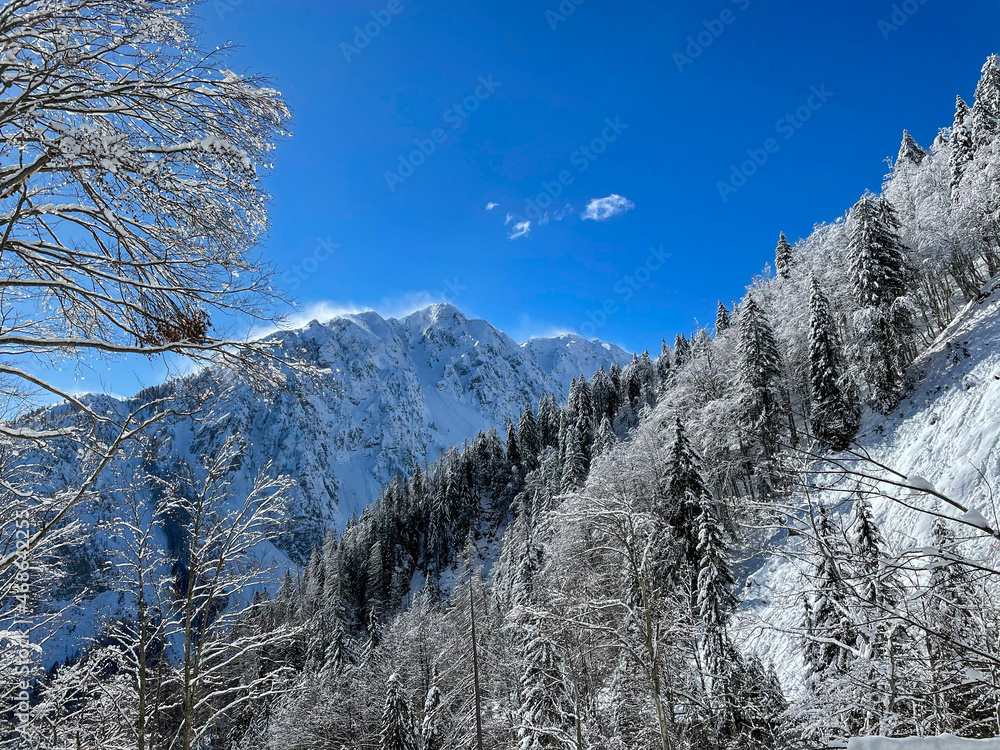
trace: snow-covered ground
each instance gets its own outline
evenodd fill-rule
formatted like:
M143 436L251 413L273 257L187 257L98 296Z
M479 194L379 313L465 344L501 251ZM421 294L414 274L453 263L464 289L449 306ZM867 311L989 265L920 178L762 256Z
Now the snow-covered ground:
M1000 738L974 740L959 738L952 735L942 735L935 737L891 739L882 737L851 738L847 746L847 750L1000 750Z
M981 514L995 528L1000 526L992 494L1000 484L1000 279L994 281L977 301L972 302L913 365L911 372L917 382L912 393L891 416L868 415L859 441L878 461L910 477L914 485L930 486ZM768 559L759 570L749 576L743 598L750 603L742 621L756 625L748 643L767 660L774 663L787 686L795 685L803 667L801 655L784 633L801 626L802 600L796 595L799 564L792 555L778 554ZM928 545L932 517L889 500L876 499L872 501L876 519L891 544L898 550ZM955 516L952 510L929 505L926 494L910 497L913 501ZM837 511L846 514L851 510L849 504L842 504ZM793 552L797 537L784 550Z

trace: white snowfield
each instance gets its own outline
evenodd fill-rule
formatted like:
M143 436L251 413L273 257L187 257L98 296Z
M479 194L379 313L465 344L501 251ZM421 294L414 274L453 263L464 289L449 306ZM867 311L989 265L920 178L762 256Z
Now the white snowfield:
M918 506L932 509L980 528L998 528L997 510L991 505L991 492L1000 489L1000 279L994 279L912 366L911 375L917 382L911 394L890 416L867 415L858 442L880 462L908 476L908 484L918 490L900 490L900 498ZM802 537L791 537L778 553L767 558L757 571L748 576L743 596L748 605L743 611L741 621L748 629L748 645L776 667L784 685L793 692L799 685L805 669L801 654L787 634L801 628L802 610L800 571L803 564L794 553ZM932 517L891 500L872 498L875 519L896 552L909 548L921 549L929 545ZM965 505L970 512L963 514L919 490L933 489ZM846 516L850 511L850 503L841 503L835 511ZM970 748L996 747L1000 745L969 745ZM851 745L858 748L883 747L874 745ZM975 533L966 525L962 534Z
M1000 750L1000 738L995 738L974 740L960 738L946 734L935 737L923 737L892 739L881 737L852 738L848 743L847 750Z

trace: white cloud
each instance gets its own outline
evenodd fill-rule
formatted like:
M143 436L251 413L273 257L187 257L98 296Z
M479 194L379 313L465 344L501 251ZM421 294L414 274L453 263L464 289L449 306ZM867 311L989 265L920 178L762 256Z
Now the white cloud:
M499 204L495 202L488 202L486 205L485 210L489 212L498 207L499 207Z
M635 207L633 202L622 196L616 194L612 194L606 197L590 200L581 216L585 220L605 221L616 216L621 215Z
M287 314L279 326L268 325L255 328L249 334L250 338L257 339L262 338L279 330L292 330L304 327L314 320L324 324L338 317L376 311L382 318L400 318L437 303L453 303L446 291L435 293L424 291L413 291L404 293L396 297L387 297L373 304L365 304L324 300L310 303Z
M508 235L511 240L528 235L531 229L531 221L522 221L520 222L516 222Z

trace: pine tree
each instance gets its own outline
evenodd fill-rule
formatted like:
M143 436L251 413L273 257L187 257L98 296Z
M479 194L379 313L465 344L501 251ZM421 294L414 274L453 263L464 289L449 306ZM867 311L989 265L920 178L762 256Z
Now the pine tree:
M678 417L675 421L673 441L665 471L666 485L660 504L659 513L674 530L674 536L680 543L681 562L691 580L695 582L699 567L699 557L697 549L699 534L699 520L703 504L711 498L700 472L700 458L687 438L682 421Z
M975 91L975 100L971 113L972 138L974 146L977 151L989 145L1000 132L1000 58L994 53L987 60L982 69L982 74Z
M737 322L738 346L738 375L741 387L740 413L743 423L749 427L758 443L761 454L766 463L770 463L777 454L782 426L779 405L781 401L779 392L782 368L781 359L774 333L768 321L752 295L748 295L740 310ZM765 472L769 472L771 467L765 467Z
M726 624L738 601L732 591L735 581L727 559L728 553L722 521L715 503L706 496L702 499L700 516L698 522L698 553L697 601L698 617L705 630L704 649L708 669L711 676L721 673L727 650Z
M608 451L616 443L616 438L611 421L607 416L604 416L598 428L595 438L593 449L593 454L595 457Z
M523 458L518 446L517 433L516 429L512 421L508 420L507 424L506 439L506 458L508 466L514 471L518 471L523 465Z
M810 311L810 369L811 419L813 432L821 444L839 452L847 448L859 425L860 413L852 396L853 392L847 380L846 366L837 329L826 298L814 277L811 286Z
M430 688L424 702L423 716L420 729L420 736L422 743L420 750L444 750L442 734L440 724L440 716L442 705L442 693L438 685L437 674L437 669L435 668Z
M403 694L399 675L394 673L388 679L386 690L386 697L381 722L380 731L379 750L417 750L414 726L409 707Z
M543 632L540 619L532 610L523 610L521 626L523 640L522 655L523 672L520 681L520 699L519 724L517 728L518 750L576 750L576 709L573 695L564 670L562 653L555 640Z
M906 296L906 266L903 246L898 234L899 223L894 210L887 200L865 195L852 208L848 251L855 298L860 308L855 316L860 350L860 367L874 407L884 412L890 410L899 400L905 383L906 369L913 356L915 327Z
M716 322L716 335L717 335L729 329L730 325L730 312L720 300L718 304Z
M854 642L855 634L850 612L848 588L841 567L841 561L846 557L842 543L825 507L820 506L816 528L817 558L816 591L810 607L811 619L808 630L813 638L807 644L807 660L816 683L835 679L831 669L844 674L849 670L850 650Z
M520 417L518 425L517 440L519 451L528 468L532 469L536 467L542 446L540 433L537 422L529 404L526 403Z
M959 188L967 165L974 157L974 148L971 127L971 112L967 105L959 95L956 99L956 111L950 137L950 149L949 160L951 175L950 183L951 195L954 202L959 202Z
M794 251L783 232L779 234L779 239L775 253L775 268L779 277L783 279L789 279L791 275L791 271L795 263Z
M366 625L368 639L365 648L365 659L369 658L377 651L381 644L382 636L382 629L380 620L375 608L373 606L369 611Z
M677 367L683 366L690 358L691 351L690 344L684 333L676 334L674 346L674 362Z
M895 169L899 170L902 165L919 165L927 155L926 151L918 145L908 131L904 129L902 140L895 164Z
M559 438L559 408L553 394L547 393L542 396L539 403L538 416L538 424L542 447L557 447Z
M661 394L666 392L670 382L672 373L672 352L666 343L665 339L661 339L661 352L655 361L659 390Z

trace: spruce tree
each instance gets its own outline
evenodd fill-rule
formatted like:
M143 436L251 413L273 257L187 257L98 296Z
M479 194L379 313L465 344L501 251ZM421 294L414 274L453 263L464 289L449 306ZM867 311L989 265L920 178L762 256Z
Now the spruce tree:
M616 438L611 421L607 416L604 416L598 428L595 438L593 449L593 454L595 457L608 451L616 443Z
M691 351L690 347L690 343L683 333L680 333L675 336L674 349L674 362L677 367L683 366L690 358Z
M542 447L557 447L559 439L559 408L553 394L547 393L540 398L538 413L538 424L541 443Z
M699 521L703 504L711 498L700 472L700 459L687 437L682 421L679 417L675 420L673 440L665 470L665 490L659 504L658 510L661 516L673 529L680 546L681 561L692 581L696 580L699 567L699 557L697 549L699 534Z
M659 390L661 394L665 392L670 383L672 371L672 354L670 349L666 343L665 339L661 339L661 353L657 358L655 363Z
M757 443L762 457L767 464L771 463L778 452L782 423L779 409L782 365L775 335L768 321L752 295L748 295L740 310L737 322L738 348L738 375L741 387L740 415L742 423L748 427ZM765 472L771 472L771 467L766 465Z
M967 165L974 157L974 148L971 127L971 112L967 105L959 95L956 99L956 111L949 141L950 145L949 163L951 172L950 185L952 200L957 203L960 197L959 188Z
M895 169L900 169L902 165L919 165L927 155L926 151L918 145L908 131L904 129L901 144L895 164Z
M977 151L989 145L1000 132L1000 58L994 53L987 60L982 69L982 74L975 91L975 100L971 113L971 120L972 136L974 147Z
M789 279L795 262L793 247L788 242L783 232L779 236L779 240L775 252L775 268L779 277L783 279Z
M716 335L717 335L729 329L730 325L730 312L720 300L718 304L716 322Z
M891 410L899 400L905 383L906 369L913 356L915 329L911 311L906 298L906 264L903 246L898 233L899 223L891 204L886 199L865 195L852 207L848 251L854 295L860 309L855 316L860 352L860 368L874 407L883 412Z
M858 427L860 414L847 378L846 366L837 329L826 298L814 277L811 286L810 311L810 371L811 419L813 432L821 444L837 451L846 450Z
M403 694L399 675L394 673L388 679L386 690L386 698L381 720L379 739L379 750L417 750L414 726L409 707Z
M438 685L437 671L435 667L430 689L424 701L423 714L420 730L421 745L420 750L444 750L442 742L442 733L440 725L440 716L442 705L442 693Z
M825 507L820 506L816 529L816 583L816 591L809 610L811 617L808 630L812 638L807 644L807 661L816 683L836 679L835 673L846 673L849 669L850 654L855 638L854 624L851 617L849 589L840 565L846 556L842 541Z
M508 420L507 424L506 439L506 457L507 463L512 471L519 471L523 465L523 458L518 446L517 433L516 429L512 421Z
M522 459L530 470L535 468L542 448L539 427L529 404L526 403L519 419L517 437L518 446Z
M555 640L543 632L539 616L532 610L521 610L522 652L522 673L519 686L521 703L517 730L518 750L576 750L576 709L571 688L564 670L562 652Z
M727 649L726 624L738 601L732 591L735 581L727 559L728 553L722 519L714 502L705 495L701 504L701 514L698 520L698 540L697 614L705 632L703 648L709 673L715 676L721 672Z

